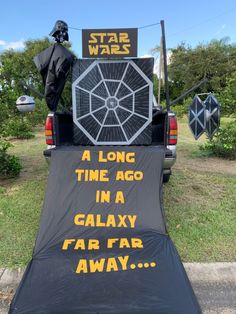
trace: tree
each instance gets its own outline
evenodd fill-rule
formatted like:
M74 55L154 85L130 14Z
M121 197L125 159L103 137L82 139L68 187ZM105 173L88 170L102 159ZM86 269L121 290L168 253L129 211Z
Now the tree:
M4 51L0 56L0 109L1 113L0 118L0 134L3 134L3 130L7 129L6 125L9 125L18 119L19 120L20 115L16 108L15 101L20 95L27 94L36 97L36 111L30 115L28 115L24 122L40 123L43 121L48 110L42 96L44 93L44 88L41 76L36 67L33 61L34 57L53 43L47 38L43 38L45 39L31 40L26 41L24 50L20 51L8 50ZM67 104L71 98L71 93L68 87L63 95L66 100ZM28 86L33 87L38 93L33 92ZM70 44L66 44L66 48L70 48Z
M226 78L226 85L224 89L218 91L216 95L219 100L219 101L221 104L221 113L225 115L232 115L236 116L236 72L233 72L231 75Z
M227 77L236 70L236 45L228 44L228 38L224 38L220 40L213 40L207 44L199 44L196 48L192 48L184 43L182 43L175 48L171 49L171 54L170 63L168 69L171 83L175 88L175 94L177 89L179 95L204 78L209 79L208 83L201 87L198 92L208 92L212 91L216 92L225 87L226 85Z

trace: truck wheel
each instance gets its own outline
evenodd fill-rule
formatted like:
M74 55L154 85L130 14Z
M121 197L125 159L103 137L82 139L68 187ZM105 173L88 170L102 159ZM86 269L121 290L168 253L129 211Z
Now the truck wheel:
M163 183L165 183L169 182L170 176L170 174L164 174L163 177Z

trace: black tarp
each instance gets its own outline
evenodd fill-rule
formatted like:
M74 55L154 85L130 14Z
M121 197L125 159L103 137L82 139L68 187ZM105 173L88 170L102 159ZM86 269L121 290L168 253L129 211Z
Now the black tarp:
M197 301L177 252L166 230L163 214L162 199L162 174L164 151L157 147L136 147L89 147L63 148L52 153L49 179L40 226L32 259L28 266L10 307L10 313L51 313L101 313L135 313L154 314L159 313L174 314L196 314L201 312ZM108 170L102 177L110 181L85 181L82 172L84 170ZM111 191L110 203L96 202L97 190ZM127 162L104 162L106 158L117 158L118 152L130 153ZM122 181L122 171L136 171L136 181ZM96 249L88 250L88 239L100 242ZM74 239L85 240L85 249L79 243L76 250ZM66 239L72 242L67 249L62 249ZM98 217L95 223L91 217ZM120 198L116 198L118 190ZM125 178L131 178L130 173Z

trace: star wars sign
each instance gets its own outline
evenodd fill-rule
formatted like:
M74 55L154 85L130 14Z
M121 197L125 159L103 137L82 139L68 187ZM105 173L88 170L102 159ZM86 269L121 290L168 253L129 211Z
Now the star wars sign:
M137 57L137 28L131 28L127 29L82 29L82 46L83 58L100 58L133 57Z

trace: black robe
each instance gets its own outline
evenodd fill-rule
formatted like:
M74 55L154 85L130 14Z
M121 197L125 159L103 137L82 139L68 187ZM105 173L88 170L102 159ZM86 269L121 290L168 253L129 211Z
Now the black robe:
M37 68L42 75L43 81L45 88L45 98L48 108L53 111L56 111L59 100L64 88L66 81L68 75L74 59L74 55L67 49L59 43L55 43L55 44L46 49L36 56L34 58L34 62Z

